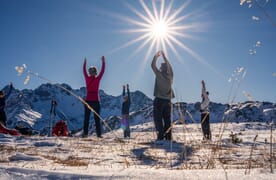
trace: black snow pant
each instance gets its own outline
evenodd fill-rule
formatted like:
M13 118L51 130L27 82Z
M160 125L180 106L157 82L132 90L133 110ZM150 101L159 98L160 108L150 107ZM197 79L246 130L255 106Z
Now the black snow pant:
M6 121L7 119L5 111L0 111L0 123L2 123L6 128Z
M154 101L154 106L153 113L155 126L157 133L157 140L164 140L162 139L171 140L172 138L172 133L170 129L166 134L166 131L170 128L171 124L171 104L170 100L161 99L159 98L155 98Z
M202 112L201 115L201 124L203 135L203 139L206 139L211 140L211 135L210 124L209 120L210 116L209 112Z
M85 112L84 121L83 132L83 136L87 136L88 134L89 123L91 111L88 107L85 106ZM94 118L96 129L96 131L97 137L101 137L101 126L100 117L98 117L94 112ZM86 101L89 105L90 107L94 109L94 110L99 116L100 112L100 105L99 101Z
M124 138L128 138L126 137L130 138L130 129L129 125L125 127L127 128L124 130Z

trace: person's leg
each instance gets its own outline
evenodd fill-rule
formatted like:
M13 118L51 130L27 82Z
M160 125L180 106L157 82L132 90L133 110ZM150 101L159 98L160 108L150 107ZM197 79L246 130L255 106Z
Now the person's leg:
M165 102L163 111L164 125L164 135L166 140L171 140L172 138L171 122L171 104L168 100L167 102Z
M83 131L83 137L86 137L88 134L89 121L90 117L90 113L91 113L90 109L87 108L85 104L85 108L84 106L85 110L84 120ZM90 103L88 102L87 102L88 104Z
M154 103L153 114L154 118L154 122L157 133L157 140L163 140L164 136L163 138L163 127L162 114L160 100L156 98L155 97Z
M123 132L124 136L125 139L127 136L126 128Z
M202 113L201 116L201 124L202 128L203 136L204 139L208 139L208 133L207 124L207 120L206 122L208 115L208 113Z
M128 128L126 132L126 137L130 138L130 128Z
M93 102L93 108L94 110L97 114L94 113L94 118L96 129L96 131L97 137L101 137L101 121L99 116L97 115L100 115L100 103L98 102Z
M130 139L130 130L129 121L129 117L127 117L126 122L126 137L129 137Z
M1 122L3 126L4 125L6 128L6 119L7 119L5 111L1 111L0 114L0 124Z
M212 139L211 134L210 124L209 117L210 119L210 115L208 112L206 119L206 133L207 139L211 140Z

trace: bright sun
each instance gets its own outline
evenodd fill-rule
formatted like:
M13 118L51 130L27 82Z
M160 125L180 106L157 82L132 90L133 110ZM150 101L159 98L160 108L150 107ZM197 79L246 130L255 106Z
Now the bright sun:
M133 33L137 34L137 37L127 42L121 46L112 51L116 51L120 49L129 47L130 45L135 44L141 43L130 56L133 56L145 47L147 49L145 57L146 62L152 54L159 50L163 50L166 54L170 50L181 61L181 57L178 52L181 48L183 50L195 58L200 59L198 55L184 43L184 38L191 38L193 37L186 32L194 32L193 29L197 29L195 31L203 28L200 28L198 23L194 22L188 23L188 19L192 14L181 15L190 2L190 0L186 1L176 9L173 8L173 1L167 1L163 0L155 1L156 0L148 1L140 0L139 3L142 8L134 7L130 4L126 3L130 10L134 12L138 16L132 18L124 16L120 16L122 20L127 22L128 25L132 25L132 28L129 28L123 31L125 33Z
M168 26L165 21L161 20L162 21L159 21L153 24L152 27L151 32L152 30L152 34L155 38L162 39L163 39L167 37L168 30Z

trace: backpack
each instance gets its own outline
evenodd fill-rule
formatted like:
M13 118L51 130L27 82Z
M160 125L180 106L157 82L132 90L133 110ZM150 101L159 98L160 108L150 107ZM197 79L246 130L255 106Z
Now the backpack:
M59 120L53 128L52 133L53 136L68 136L69 132L68 131L67 123L63 120Z

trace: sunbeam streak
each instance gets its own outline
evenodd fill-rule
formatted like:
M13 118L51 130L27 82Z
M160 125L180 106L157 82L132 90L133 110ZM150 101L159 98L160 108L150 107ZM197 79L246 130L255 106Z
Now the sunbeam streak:
M130 55L133 56L141 51L146 47L145 59L142 64L146 65L150 55L156 51L162 49L167 53L169 49L177 58L183 64L179 51L183 51L190 55L194 59L200 62L202 61L202 58L184 43L184 39L190 39L195 38L187 32L193 32L194 29L200 29L202 25L198 22L193 22L188 23L188 18L194 14L185 12L184 11L191 1L189 0L186 1L176 9L173 8L174 1L167 1L163 0L157 1L148 1L140 0L139 3L140 7L134 7L131 3L126 2L126 6L134 13L135 17L120 17L120 19L126 22L133 27L120 31L124 33L134 34L138 36L131 40L112 50L114 52L132 45L138 44L138 48Z

